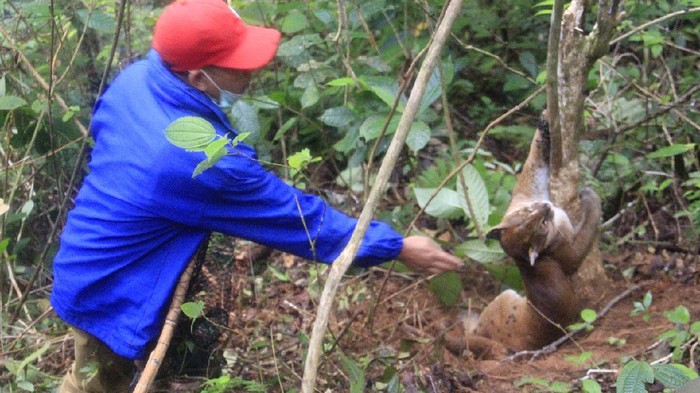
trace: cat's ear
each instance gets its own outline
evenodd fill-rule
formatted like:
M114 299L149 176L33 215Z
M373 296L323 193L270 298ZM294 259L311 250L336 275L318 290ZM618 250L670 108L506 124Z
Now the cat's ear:
M505 229L502 225L501 223L493 228L488 232L487 231L486 237L487 239L498 240L500 241L502 233Z
M521 225L525 221L523 217L527 217L527 213L523 213L524 209L519 209L504 216L500 223L495 226L486 234L486 238L489 239L500 240L502 236L503 232L510 228L515 227Z

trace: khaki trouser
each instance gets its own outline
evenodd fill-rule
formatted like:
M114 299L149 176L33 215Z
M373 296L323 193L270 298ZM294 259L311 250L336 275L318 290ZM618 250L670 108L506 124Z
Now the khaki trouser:
M73 333L75 344L75 362L64 378L59 389L59 393L114 393L129 392L129 388L136 371L134 361L120 356L115 353L101 341L88 333L73 327Z

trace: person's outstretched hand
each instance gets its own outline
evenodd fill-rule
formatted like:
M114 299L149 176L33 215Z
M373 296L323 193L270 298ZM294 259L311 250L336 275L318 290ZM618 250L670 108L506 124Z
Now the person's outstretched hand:
M399 260L412 270L418 273L427 274L435 274L458 269L464 264L460 259L442 250L438 243L428 237L420 236L409 236L404 239L403 247L398 257Z

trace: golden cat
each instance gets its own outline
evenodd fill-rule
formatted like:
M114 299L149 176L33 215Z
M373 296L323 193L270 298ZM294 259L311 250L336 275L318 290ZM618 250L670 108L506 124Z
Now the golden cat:
M511 202L501 223L492 229L486 237L499 240L504 252L514 259L522 277L525 291L525 298L512 290L505 291L488 304L476 321L467 317L462 326L445 335L447 348L456 353L469 350L478 356L489 358L497 358L505 356L507 352L541 348L564 334L566 326L577 321L580 309L579 300L571 285L569 276L577 271L595 240L601 215L600 199L592 189L584 188L580 193L582 219L575 228L565 211L551 203L549 189L549 160L550 144L548 124L544 120L540 120L531 145L530 152L514 188Z

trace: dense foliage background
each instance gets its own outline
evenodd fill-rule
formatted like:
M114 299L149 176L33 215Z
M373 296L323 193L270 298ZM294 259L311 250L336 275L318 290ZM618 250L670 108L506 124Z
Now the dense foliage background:
M133 0L122 3L104 0L56 1L0 0L0 118L3 133L0 147L2 194L0 204L0 307L1 337L0 389L49 389L57 383L50 369L43 372L32 365L67 329L50 311L51 263L65 217L87 168L91 141L88 133L92 104L123 67L144 56L150 46L151 28L166 1ZM350 214L359 210L397 123L421 57L444 3L432 0L330 2L322 0L296 1L257 0L231 2L247 22L277 27L285 34L275 62L256 76L247 100L234 107L233 120L239 130L252 133L249 138L273 171L311 192L319 193ZM511 0L497 2L467 0L464 5L412 129L379 218L390 222L400 231L408 232L409 224L430 234L441 234L446 246L471 263L484 263L493 274L503 278L500 249L483 240L483 231L501 220L516 173L525 156L535 120L545 105L543 86L550 2ZM697 253L700 216L700 113L698 106L700 79L700 1L624 1L625 16L609 52L589 74L584 141L580 145L585 182L591 184L605 201L604 247L610 252L625 245L654 246ZM451 171L470 156L471 163L462 170L473 209L468 208L459 178L449 180L428 207L426 202ZM301 152L310 164L302 170L287 160ZM505 118L498 117L522 103L526 104Z

